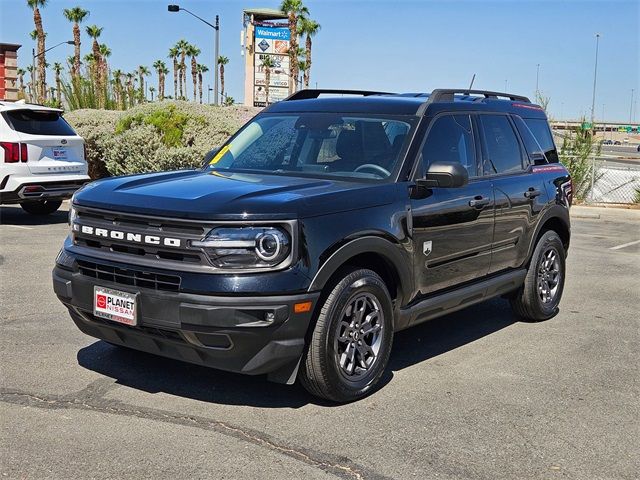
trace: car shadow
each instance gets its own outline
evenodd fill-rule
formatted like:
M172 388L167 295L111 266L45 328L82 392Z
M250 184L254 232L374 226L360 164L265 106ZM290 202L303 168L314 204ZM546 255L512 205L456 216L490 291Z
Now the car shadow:
M298 383L288 386L268 382L264 376L254 377L221 371L114 346L102 341L98 341L78 351L77 359L80 366L113 379L119 384L149 393L164 393L209 403L274 408L299 408L309 403L324 406L335 406L335 404L317 399L306 392ZM431 321L396 334L389 365L381 383L381 388L392 380L394 372L431 359L509 326L516 321L506 301L498 299Z
M43 225L50 225L66 223L68 222L68 212L64 202L58 211L48 215L33 215L26 212L18 205L9 205L0 207L0 225L28 226Z

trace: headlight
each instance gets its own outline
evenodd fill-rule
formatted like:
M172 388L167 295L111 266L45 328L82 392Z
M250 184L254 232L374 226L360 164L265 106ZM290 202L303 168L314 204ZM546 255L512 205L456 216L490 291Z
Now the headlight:
M256 227L219 227L210 231L202 241L192 241L191 246L202 248L213 265L219 268L236 269L265 268L275 267L281 264L291 256L291 236L286 230L276 227Z
M71 227L73 223L77 216L77 212L72 202L70 204L68 215L68 223Z

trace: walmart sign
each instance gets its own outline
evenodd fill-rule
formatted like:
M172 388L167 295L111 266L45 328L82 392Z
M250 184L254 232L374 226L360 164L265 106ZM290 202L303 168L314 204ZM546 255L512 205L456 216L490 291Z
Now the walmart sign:
M255 38L261 38L279 40L290 40L290 32L288 28L276 27L270 27L256 26L255 31Z

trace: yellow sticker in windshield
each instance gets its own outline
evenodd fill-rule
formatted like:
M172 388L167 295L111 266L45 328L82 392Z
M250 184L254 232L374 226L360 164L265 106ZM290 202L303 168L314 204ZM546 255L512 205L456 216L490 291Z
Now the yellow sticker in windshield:
M228 144L219 150L219 151L212 159L210 162L210 165L213 165L217 163L229 150L232 144Z

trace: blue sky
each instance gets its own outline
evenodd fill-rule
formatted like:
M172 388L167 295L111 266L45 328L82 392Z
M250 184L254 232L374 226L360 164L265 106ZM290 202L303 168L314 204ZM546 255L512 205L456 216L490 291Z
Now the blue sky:
M601 33L596 104L596 118L602 118L603 105L606 120L628 121L632 87L640 97L640 0L565 1L551 0L529 1L505 1L306 0L312 15L323 27L314 42L312 83L322 87L376 89L388 91L427 91L439 87L467 87L472 74L477 73L474 87L502 91L506 87L511 92L533 96L535 90L536 64L540 64L540 90L551 99L550 109L553 115L574 118L590 113L594 66L595 32ZM131 71L141 64L149 66L158 58L166 60L168 48L182 37L202 48L201 63L213 62L213 30L185 13L168 13L164 0L50 0L42 12L48 46L72 38L71 25L62 15L62 9L79 5L91 11L87 24L96 24L105 28L100 40L112 48L111 67ZM240 54L241 11L248 7L278 7L279 1L227 0L180 0L179 4L212 21L216 13L221 17L221 53L230 58L226 76L227 92L237 100L243 97L243 58ZM33 42L28 35L33 28L32 14L25 0L0 0L0 41L23 44L19 58L23 67L29 63ZM48 62L63 61L72 53L72 46L61 46L48 54ZM83 34L83 55L91 48L89 38ZM640 120L640 111L634 118Z

